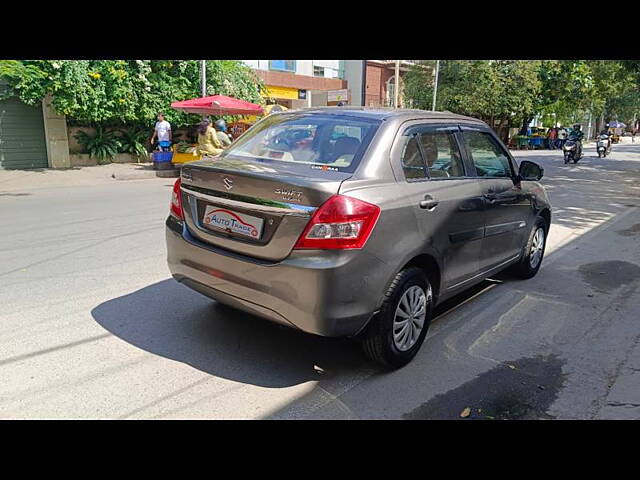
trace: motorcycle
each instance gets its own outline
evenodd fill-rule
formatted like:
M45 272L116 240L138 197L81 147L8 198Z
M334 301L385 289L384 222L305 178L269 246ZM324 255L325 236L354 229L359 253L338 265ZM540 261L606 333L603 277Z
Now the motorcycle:
M572 135L566 141L563 146L564 158L564 163L567 164L572 160L575 165L582 157L582 146L580 138Z
M597 144L597 152L599 158L603 158L611 152L611 141L608 135L604 134L601 134L598 139Z

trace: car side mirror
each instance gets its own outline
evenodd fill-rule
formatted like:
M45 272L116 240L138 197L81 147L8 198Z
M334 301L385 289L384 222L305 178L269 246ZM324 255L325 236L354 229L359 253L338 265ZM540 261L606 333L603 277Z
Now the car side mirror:
M521 180L528 181L536 181L540 180L543 176L544 170L541 166L536 163L531 161L523 160L519 166L519 173L518 175Z

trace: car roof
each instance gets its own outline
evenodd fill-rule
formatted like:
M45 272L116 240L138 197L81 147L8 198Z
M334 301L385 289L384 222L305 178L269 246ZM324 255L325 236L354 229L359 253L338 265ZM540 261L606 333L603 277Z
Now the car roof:
M324 114L385 120L393 118L408 119L423 119L442 120L471 122L485 124L481 120L471 117L456 114L449 112L438 112L415 109L411 109L376 107L358 107L350 106L334 107L316 107L306 108L275 113L275 115L283 115L300 112L307 114Z

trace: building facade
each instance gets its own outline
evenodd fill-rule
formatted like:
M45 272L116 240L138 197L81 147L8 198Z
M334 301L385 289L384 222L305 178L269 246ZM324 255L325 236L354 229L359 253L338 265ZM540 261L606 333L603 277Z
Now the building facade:
M396 82L395 74L396 60L243 60L243 62L255 70L267 87L269 97L277 103L289 108L302 108L311 106L336 105L340 102L350 105L380 107L394 106ZM399 107L406 107L402 93L402 78L417 61L411 60L400 60L400 83Z
M320 105L335 105L342 101L346 101L349 94L345 77L345 61L341 60L242 60L245 64L254 69L267 88L267 97L287 108L302 108Z
M398 107L409 107L409 105L405 105L403 94L403 77L416 62L412 60L400 60L400 82L396 81L395 74L396 60L367 60L366 67L366 91L364 101L364 106L381 107L393 107L394 105L396 84L399 83L400 87Z

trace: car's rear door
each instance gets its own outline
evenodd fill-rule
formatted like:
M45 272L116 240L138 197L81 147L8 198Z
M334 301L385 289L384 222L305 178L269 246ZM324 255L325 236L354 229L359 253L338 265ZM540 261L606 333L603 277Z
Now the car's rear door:
M486 271L508 262L520 254L522 247L528 219L531 211L531 197L514 182L517 166L506 149L489 128L461 124L461 134L470 165L478 179L485 205L484 221L485 230L480 259L480 270Z
M484 225L482 213L483 204L478 180L467 174L456 133L459 126L450 124L414 124L404 128L401 139L403 145L400 164L404 180L402 187L403 196L408 196L425 244L437 252L442 260L443 288L448 289L463 283L477 274L479 267L478 259L480 254Z

